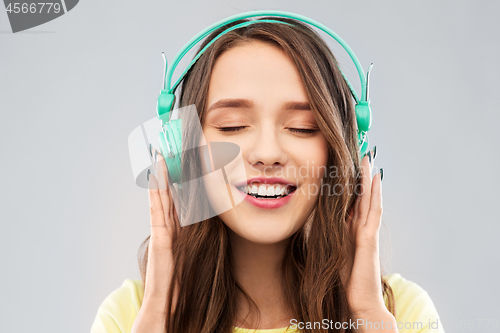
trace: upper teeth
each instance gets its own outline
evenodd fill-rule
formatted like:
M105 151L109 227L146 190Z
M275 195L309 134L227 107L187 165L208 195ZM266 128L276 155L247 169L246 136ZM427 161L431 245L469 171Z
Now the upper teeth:
M246 191L249 194L254 194L262 196L269 196L284 195L288 194L288 191L286 190L288 185L280 184L272 184L274 185L266 184L255 185L257 184L250 185L249 183L249 185L245 185L241 187L244 192Z

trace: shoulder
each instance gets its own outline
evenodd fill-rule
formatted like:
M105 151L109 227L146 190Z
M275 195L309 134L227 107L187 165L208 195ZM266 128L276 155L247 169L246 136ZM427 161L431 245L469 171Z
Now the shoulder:
M391 287L393 292L395 303L395 317L398 324L399 332L445 333L441 321L434 304L428 293L420 286L416 283L408 280L403 277L398 273L395 273L383 276L385 280Z
M143 284L141 280L125 279L121 286L110 293L99 306L95 320L91 328L91 333L129 333L136 318L143 300L144 290Z

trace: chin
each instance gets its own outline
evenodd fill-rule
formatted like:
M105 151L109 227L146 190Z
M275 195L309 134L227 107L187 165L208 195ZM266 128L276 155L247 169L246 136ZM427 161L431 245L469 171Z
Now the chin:
M225 213L220 215L221 219L236 236L253 243L260 244L273 244L281 242L291 237L298 230L303 226L297 221L288 221L285 219L260 218L253 219L239 216L238 218L232 214L227 214Z
M284 241L290 238L291 236L292 235L282 233L282 234L273 233L265 232L250 233L246 232L245 234L239 236L250 242L258 244L269 245L279 243Z

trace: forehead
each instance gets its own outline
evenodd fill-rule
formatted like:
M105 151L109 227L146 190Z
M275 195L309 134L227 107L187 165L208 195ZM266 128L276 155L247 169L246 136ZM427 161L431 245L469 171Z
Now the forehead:
M216 60L212 70L209 87L208 102L224 98L243 98L272 101L279 99L298 100L307 101L306 91L299 73L292 59L279 46L259 41L250 41L231 48L223 52Z

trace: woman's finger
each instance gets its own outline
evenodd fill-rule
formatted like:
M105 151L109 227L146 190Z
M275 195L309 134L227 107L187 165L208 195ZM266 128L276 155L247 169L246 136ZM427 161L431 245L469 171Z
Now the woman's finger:
M150 224L152 228L152 234L157 227L165 227L163 207L158 189L158 182L156 178L153 173L148 170L148 187L149 185L148 191L149 195L150 215Z
M165 163L161 155L156 150L154 153L154 165L158 178L154 175L150 176L153 181L156 181L156 185L154 182L150 187L154 198L157 196L160 200L162 219L152 224L151 237L156 239L159 245L165 248L171 248L175 234L175 230L174 221L172 217L172 208L173 204L168 186ZM152 221L154 218L152 214Z
M165 214L165 219L166 227L172 230L176 228L172 225L173 209L173 201L171 197L171 193L168 186L167 169L166 164L160 152L155 151L155 158L157 171L159 178L160 185L159 186L159 191L163 207Z
M169 207L168 214L169 218L171 218L173 222L174 228L177 233L180 232L180 225L173 198L172 192L169 187L168 182L168 169L166 165L165 161L163 157L159 151L156 151L156 159L159 171L162 176L162 182L159 187L161 188L160 193L162 198L162 202L165 202L164 207ZM166 191L162 191L163 188ZM166 222L168 223L167 219L166 217Z
M162 155L158 151L158 162L161 166L162 173L167 194L169 210L169 217L171 220L174 227L174 231L176 236L180 231L180 225L173 198L173 193L169 188L167 175L168 169Z
M378 233L380 228L383 211L382 196L381 173L378 173L373 177L371 193L371 197L370 208L367 219L367 227L371 232L374 236L378 238Z
M368 154L362 159L360 168L361 176L361 192L359 196L357 204L356 220L357 228L365 225L370 205L371 191L371 168L369 155L372 152L368 152Z

